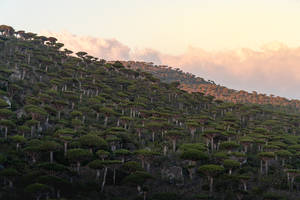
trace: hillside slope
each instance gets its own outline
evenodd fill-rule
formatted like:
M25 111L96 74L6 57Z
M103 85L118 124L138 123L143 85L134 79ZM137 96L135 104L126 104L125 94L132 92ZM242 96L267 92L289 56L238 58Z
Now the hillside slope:
M64 45L57 42L56 38L39 36L21 31L16 32L10 26L0 26L0 199L18 200L29 199L50 199L91 200L97 199L118 200L128 199L132 200L145 199L153 200L246 199L266 200L271 199L298 199L300 184L300 116L284 112L276 112L257 105L228 103L214 100L213 96L205 96L200 93L191 93L178 89L176 83L166 84L146 72L139 72L126 68L119 62L111 64L93 57L84 52L77 52L75 57L69 49L60 50Z
M190 73L186 73L179 69L166 66L162 66L154 65L151 63L142 62L126 61L122 61L122 64L133 69L137 70L139 69L143 71L148 72L152 74L159 79L164 82L170 83L176 81L180 82L180 88L191 93L192 92L200 92L206 95L210 95L215 97L216 99L228 102L239 103L250 103L264 105L270 105L291 111L295 110L300 111L300 100L290 100L286 98L281 97L272 95L261 94L254 91L251 93L241 90L240 91L232 89L222 86L215 84L212 80L207 81Z

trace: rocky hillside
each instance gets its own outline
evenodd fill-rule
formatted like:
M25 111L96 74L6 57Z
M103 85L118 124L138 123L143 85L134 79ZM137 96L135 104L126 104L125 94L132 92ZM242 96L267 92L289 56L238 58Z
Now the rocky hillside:
M140 62L128 61L129 62L123 61L122 64L133 69L138 70L138 69L153 74L153 76L159 78L161 81L169 83L177 81L180 82L180 88L190 93L193 92L199 92L205 95L210 95L215 97L216 99L228 102L239 103L248 103L264 105L271 105L275 107L280 107L281 110L286 110L291 111L295 110L300 111L300 100L290 100L286 98L281 97L272 95L261 94L254 91L251 93L241 90L239 91L215 84L212 80L206 81L203 78L197 77L193 74L184 72L178 68L174 68L166 66L161 66L153 65L153 63Z
M34 199L39 200L46 199L89 200L99 199L110 200L163 200L236 199L241 200L298 199L300 194L300 115L270 110L258 105L229 103L216 100L211 96L205 96L201 93L191 93L178 89L176 81L170 84L164 83L147 72L135 71L125 67L121 62L109 63L104 60L93 57L84 52L77 52L75 56L53 37L45 37L23 31L15 31L11 26L0 26L0 199L15 200Z

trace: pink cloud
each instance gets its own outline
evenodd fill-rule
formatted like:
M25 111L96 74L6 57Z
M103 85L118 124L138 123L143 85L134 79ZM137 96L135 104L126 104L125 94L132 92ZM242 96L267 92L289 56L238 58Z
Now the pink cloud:
M270 44L262 47L258 52L250 49L245 49L217 52L208 52L201 49L193 48L189 48L183 55L175 56L162 56L160 61L171 66L181 66L182 69L203 77L209 79L211 79L228 87L236 89L242 89L250 91L255 90L264 93L272 94L295 98L300 98L300 94L296 92L300 86L300 48L289 48L282 44Z
M215 82L233 89L242 89L250 92L255 90L259 92L292 98L296 98L300 99L300 93L298 93L300 86L300 48L291 48L283 44L277 42L264 45L258 50L254 50L246 48L234 50L228 50L212 52L204 50L199 48L189 47L184 54L175 56L171 55L167 55L151 49L134 50L123 44L115 39L107 39L85 36L79 36L71 34L67 32L57 33L47 32L43 31L42 35L58 37L59 41L65 44L65 47L73 51L86 51L91 55L110 60L135 60L151 62L158 64L162 64L180 68L184 71L191 72L198 76L208 79L214 80Z
M86 36L80 36L72 34L68 32L54 33L55 32L43 31L42 30L41 35L50 36L56 37L59 41L65 44L65 48L67 48L75 52L82 51L88 52L91 55L95 56L109 60L127 60L130 58L129 54L131 49L127 46L121 43L115 39L104 39L96 37Z

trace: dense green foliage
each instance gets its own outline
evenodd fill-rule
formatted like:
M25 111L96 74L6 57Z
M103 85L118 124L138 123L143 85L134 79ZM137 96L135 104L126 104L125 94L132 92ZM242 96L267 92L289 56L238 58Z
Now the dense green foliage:
M0 199L79 199L106 199L110 200L127 199L148 199L157 200L194 199L296 199L299 195L300 177L300 115L271 111L256 105L225 103L199 93L190 94L177 88L178 84L163 83L149 73L130 70L118 62L111 64L93 57L84 52L78 52L76 58L69 49L60 50L64 46L54 38L49 38L22 31L17 32L5 26L0 26L0 125L1 129L0 150Z

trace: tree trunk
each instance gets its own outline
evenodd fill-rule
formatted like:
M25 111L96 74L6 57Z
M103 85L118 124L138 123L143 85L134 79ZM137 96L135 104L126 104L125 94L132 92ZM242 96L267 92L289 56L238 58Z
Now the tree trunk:
M85 124L85 121L86 117L84 115L82 118L82 123Z
M147 167L147 172L150 172L150 166L151 166L149 162L146 163Z
M194 168L188 168L189 174L190 179L193 180Z
M293 191L294 178L296 177L292 176L291 179L291 191Z
M141 131L138 131L138 136L140 142L141 139Z
M77 162L77 169L76 170L79 175L80 173L80 162Z
M18 152L20 144L18 142L16 145L16 151Z
M96 171L96 181L98 181L100 176L100 170L98 168Z
M57 190L56 196L58 200L59 198L60 200L61 195L60 194L60 190Z
M247 191L247 186L246 182L243 182L243 187L244 191Z
M116 182L116 169L114 167L113 172L113 183L115 186Z
M101 187L101 192L105 191L104 190L104 188L106 181L107 171L107 167L106 166L104 172L103 181Z
M36 163L36 159L35 156L32 156L32 162L35 163Z
M108 116L105 116L104 125L106 128L108 121Z
M68 143L66 142L64 142L64 155L66 158L67 154L67 147Z
M8 180L9 184L9 188L13 188L13 182L10 180Z
M211 197L213 193L213 177L209 177L209 191Z
M176 152L176 139L174 139L172 140L173 152Z
M163 151L164 156L168 155L167 154L167 146L165 145L164 144Z
M31 137L33 137L34 133L34 126L31 126Z
M8 130L7 126L6 128L5 126L5 139L7 139L8 135L7 137Z
M141 192L141 186L139 185L137 185L137 190L139 195Z
M145 163L144 159L141 159L142 165L143 170L145 166Z
M58 111L58 120L60 120L61 116L61 111Z
M153 130L152 135L152 142L156 141L155 140L155 132Z
M26 71L24 69L23 72L22 79L23 81L26 75Z
M53 151L50 151L50 163L53 163Z
M194 134L195 136L196 129L191 129L191 132L190 130L191 134L192 140L194 139Z

